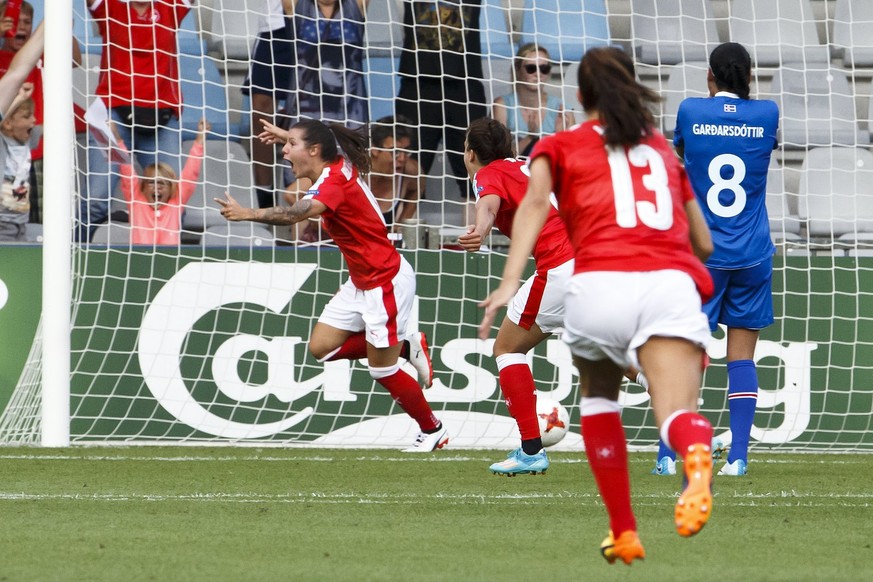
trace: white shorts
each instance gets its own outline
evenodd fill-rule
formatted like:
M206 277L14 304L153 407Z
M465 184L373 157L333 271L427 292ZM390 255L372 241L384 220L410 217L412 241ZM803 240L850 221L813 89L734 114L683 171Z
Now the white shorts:
M524 283L507 307L507 319L528 331L534 322L544 333L559 333L563 330L564 314L564 298L568 283L573 274L574 261L570 260L543 273L537 271Z
M330 300L319 318L319 322L335 328L353 332L366 331L366 342L378 348L383 348L395 345L405 337L416 291L416 279L411 265L401 256L401 264L399 272L390 283L382 287L364 291L355 287L350 279L344 282L337 294Z
M565 303L565 318L563 339L574 355L594 361L608 358L624 369L631 365L640 369L636 350L654 336L684 338L706 349L711 337L708 322L701 308L701 299L693 281L688 274L676 269L646 272L585 272L572 276L568 286Z

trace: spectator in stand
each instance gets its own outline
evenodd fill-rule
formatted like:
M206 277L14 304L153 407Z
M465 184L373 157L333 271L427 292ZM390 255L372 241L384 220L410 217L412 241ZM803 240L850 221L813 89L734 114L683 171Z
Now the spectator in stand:
M419 200L424 190L424 178L420 175L418 163L411 155L414 142L410 122L401 117L386 116L371 124L370 133L371 146L370 151L371 169L368 176L370 188L377 200L389 232L397 232L397 226L416 215Z
M31 150L40 137L32 132L36 125L34 101L31 97L34 87L26 82L20 91L20 98L17 98L0 123L0 147L4 161L2 185L0 183L0 241L26 241L26 225L29 219L30 203L30 194Z
M29 198L16 192L23 179L29 182L30 146L21 144L28 141L36 120L20 111L31 98L33 87L25 81L42 54L44 43L44 30L41 24L34 32L32 36L16 54L10 63L6 74L0 77L0 118L6 126L6 117L10 118L9 126L11 137L4 134L0 141L0 168L12 177L8 194L5 182L0 197L0 231L4 240L24 240L25 227L29 217ZM11 29L8 22L0 22L0 31ZM20 131L21 127L29 126L30 130Z
M274 115L278 104L285 101L290 87L295 59L291 33L291 19L285 16L293 14L293 0L267 0L259 25L258 36L253 47L250 68L242 90L251 100L253 138L251 144L254 183L259 207L265 208L276 205L274 179L276 156L276 146L266 144L256 137L262 128L261 119L275 124Z
M520 157L528 157L535 143L542 137L571 127L575 122L572 112L565 111L561 99L546 92L544 83L549 77L552 67L548 51L532 42L520 47L514 61L513 78L514 92L495 98L492 108L494 118L508 127L516 141L516 150Z
M182 20L188 13L195 0L88 0L88 6L99 27L104 43L101 65L101 73L96 93L108 110L108 117L142 168L163 160L175 171L179 172L181 98L177 49L177 33ZM80 242L88 242L97 225L108 219L110 199L120 176L111 170L108 146L102 143L97 131L92 128L89 133L88 172L88 192L81 200L77 237Z
M211 125L203 118L199 123L197 137L192 145L180 178L166 162L156 162L143 169L141 177L137 177L131 164L120 164L122 193L129 206L131 233L131 243L143 245L180 245L181 221L184 207L195 191L203 160L205 137ZM122 150L126 150L123 140L116 133L116 137Z
M33 5L26 1L21 1L17 25L10 19L0 29L2 40L0 47L0 76L5 74L13 58L32 35L34 11ZM43 150L41 137L31 153L32 160L30 180L30 211L29 222L42 223L42 168ZM29 74L27 80L33 87L32 95L36 125L43 126L43 90L42 65L39 61ZM85 131L81 119L84 112L75 105L77 131ZM73 44L73 64L79 64L81 60L79 45L74 39ZM3 1L0 5L0 13L5 14L7 2ZM7 35L5 26L14 27L14 34Z
M480 32L479 25L481 0L456 0L441 3L419 0L404 0L404 45L399 68L401 83L395 112L409 119L417 126L420 170L426 176L430 171L440 144L445 151L449 165L465 200L472 199L464 159L464 141L467 128L472 121L487 115L480 48Z
M352 127L359 127L368 123L368 104L363 70L365 13L369 0L297 0L293 7L292 38L295 44L296 74L292 79L292 90L286 104L285 113L293 123L301 118L336 121Z

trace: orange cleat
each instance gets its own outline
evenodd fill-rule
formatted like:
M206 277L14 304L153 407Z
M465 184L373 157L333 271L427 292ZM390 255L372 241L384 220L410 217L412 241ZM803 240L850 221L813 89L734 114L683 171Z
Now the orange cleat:
M697 444L691 446L684 458L684 469L686 485L676 504L674 513L677 532L682 536L689 537L698 533L708 521L712 510L712 494L711 490L712 474L712 457L710 445L705 444Z
M641 560L645 558L645 551L641 543L636 531L630 530L625 531L616 539L611 531L601 544L600 550L602 555L610 565L620 559L629 566L636 558Z

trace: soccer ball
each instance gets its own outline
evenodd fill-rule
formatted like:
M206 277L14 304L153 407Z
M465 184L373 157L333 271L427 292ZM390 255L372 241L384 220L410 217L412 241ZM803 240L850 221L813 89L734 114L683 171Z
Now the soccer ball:
M567 433L570 423L569 414L565 407L559 402L555 400L547 398L538 398L536 408L540 429L542 442L544 447L550 447L555 445L561 441Z

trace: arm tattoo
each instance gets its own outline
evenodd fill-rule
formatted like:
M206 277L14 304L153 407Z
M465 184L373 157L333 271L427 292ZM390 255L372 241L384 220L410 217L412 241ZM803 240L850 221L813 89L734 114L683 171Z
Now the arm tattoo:
M289 207L274 207L262 209L259 212L258 221L269 224L280 225L292 225L305 219L307 214L312 208L312 199L304 199L298 201L293 205Z

